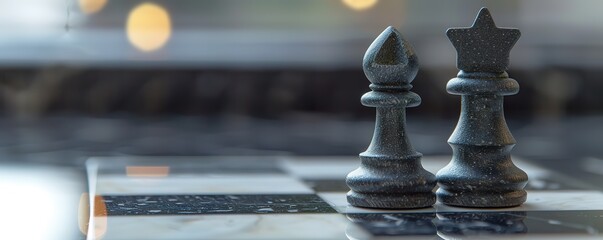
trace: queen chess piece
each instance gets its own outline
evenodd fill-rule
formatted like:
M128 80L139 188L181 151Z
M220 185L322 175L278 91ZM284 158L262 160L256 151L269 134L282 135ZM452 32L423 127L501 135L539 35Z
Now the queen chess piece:
M509 130L504 117L503 96L516 94L519 90L519 84L506 73L509 62L509 52L520 36L519 29L497 28L487 8L482 7L471 28L452 28L447 31L447 35L457 51L457 66L461 72L447 83L447 91L452 94L461 95L461 113L457 126L448 141L453 150L452 161L436 174L439 187L436 193L439 201L448 205L467 207L507 207L518 206L526 201L527 194L524 188L528 179L527 174L512 163L510 153L516 142Z
M432 191L436 184L434 175L423 168L421 164L422 154L415 151L411 145L405 130L406 108L418 106L422 100L418 95L410 91L412 87L411 83L418 71L418 60L411 46L395 28L389 26L372 43L365 54L363 61L363 67L365 74L370 81L371 92L364 94L361 99L363 105L376 108L376 120L373 138L367 150L360 154L361 164L359 168L348 174L346 181L351 190L347 195L347 200L351 205L359 207L397 209L418 208L429 207L435 203L435 195Z

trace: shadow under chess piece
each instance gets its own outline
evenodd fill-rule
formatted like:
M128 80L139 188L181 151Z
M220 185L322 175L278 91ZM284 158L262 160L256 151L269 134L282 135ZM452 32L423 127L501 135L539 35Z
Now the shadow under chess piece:
M447 35L457 51L457 66L460 70L457 77L447 83L447 92L462 96L462 107L459 121L448 141L454 151L451 162L437 173L438 186L437 195L439 201L448 205L468 207L510 207L520 205L526 201L527 194L524 188L528 179L527 174L512 163L510 153L516 142L508 128L504 117L503 96L516 94L519 90L519 84L513 79L509 78L506 72L509 62L509 52L520 36L519 29L497 28L487 8L482 8L471 28L455 28L447 30Z
M416 94L409 91L412 87L411 83L418 71L418 60L409 43L403 39L400 33L392 27L388 27L375 40L368 49L363 60L363 68L366 76L371 82L370 87L372 91L363 95L361 101L363 105L376 108L376 122L373 138L367 150L360 154L361 166L347 176L346 183L351 189L347 195L347 200L351 205L359 207L399 209L429 207L435 203L435 195L432 191L436 184L434 175L423 168L421 164L422 154L415 151L409 142L405 129L405 112L407 107L414 107L419 105L422 99Z

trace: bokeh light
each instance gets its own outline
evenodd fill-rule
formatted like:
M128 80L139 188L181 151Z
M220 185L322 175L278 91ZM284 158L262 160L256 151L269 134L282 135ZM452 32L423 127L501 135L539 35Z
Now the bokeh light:
M103 9L107 2L107 0L79 0L79 6L82 12L83 12L87 14L92 14L98 12Z
M376 5L378 1L379 0L342 0L344 4L353 9L359 11L365 10L370 8Z
M130 43L138 49L145 52L149 52L157 50L164 46L171 36L171 22L169 14L164 8L156 4L150 3L142 3L136 7L130 12L127 20L126 29L127 35Z
M170 167L168 166L127 166L126 169L126 173L128 177L166 177L168 176L170 171Z
M90 202L88 193L83 193L80 198L79 211L78 218L79 228L81 232L85 235L93 234L89 236L88 235L88 239L93 239L97 240L102 239L107 230L107 209L102 197L98 195L94 197L94 203ZM91 211L94 214L92 218L90 218ZM93 203L93 207L89 206ZM92 225L92 229L88 228Z

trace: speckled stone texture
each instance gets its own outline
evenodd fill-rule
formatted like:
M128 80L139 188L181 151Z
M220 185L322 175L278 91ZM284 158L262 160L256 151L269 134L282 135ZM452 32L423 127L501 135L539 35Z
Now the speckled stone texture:
M363 68L366 76L371 82L370 87L372 91L362 96L361 101L363 105L377 108L375 129L372 141L366 151L360 154L361 166L347 176L346 183L351 189L347 195L347 199L350 204L358 207L400 209L429 207L435 203L435 195L432 191L436 184L434 175L423 168L421 164L422 154L415 151L409 142L405 129L405 108L419 106L421 99L417 94L409 91L412 87L411 83L418 71L418 60L409 43L403 39L400 33L391 26L384 30L369 47L363 59Z
M456 28L447 30L447 34L458 53L457 67L461 70L457 76L448 82L447 89L449 93L462 96L462 107L459 121L448 142L454 151L451 162L437 173L438 189L436 193L439 201L448 205L467 207L510 207L520 205L526 201L527 194L524 188L528 179L527 174L512 163L510 153L516 142L509 130L504 117L503 96L516 94L519 90L519 85L515 80L510 78L506 72L509 62L509 52L521 34L518 29L497 28L487 8L482 8L476 18L472 28Z

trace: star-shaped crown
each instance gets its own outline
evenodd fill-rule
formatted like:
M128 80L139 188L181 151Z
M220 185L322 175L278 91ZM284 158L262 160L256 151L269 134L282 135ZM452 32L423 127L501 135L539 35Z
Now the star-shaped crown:
M451 28L447 30L447 35L453 45L457 51L457 68L464 71L471 72L503 72L507 70L509 63L509 53L519 38L521 34L519 30L514 28L497 28L488 9L484 7L479 12L473 24L470 28Z

